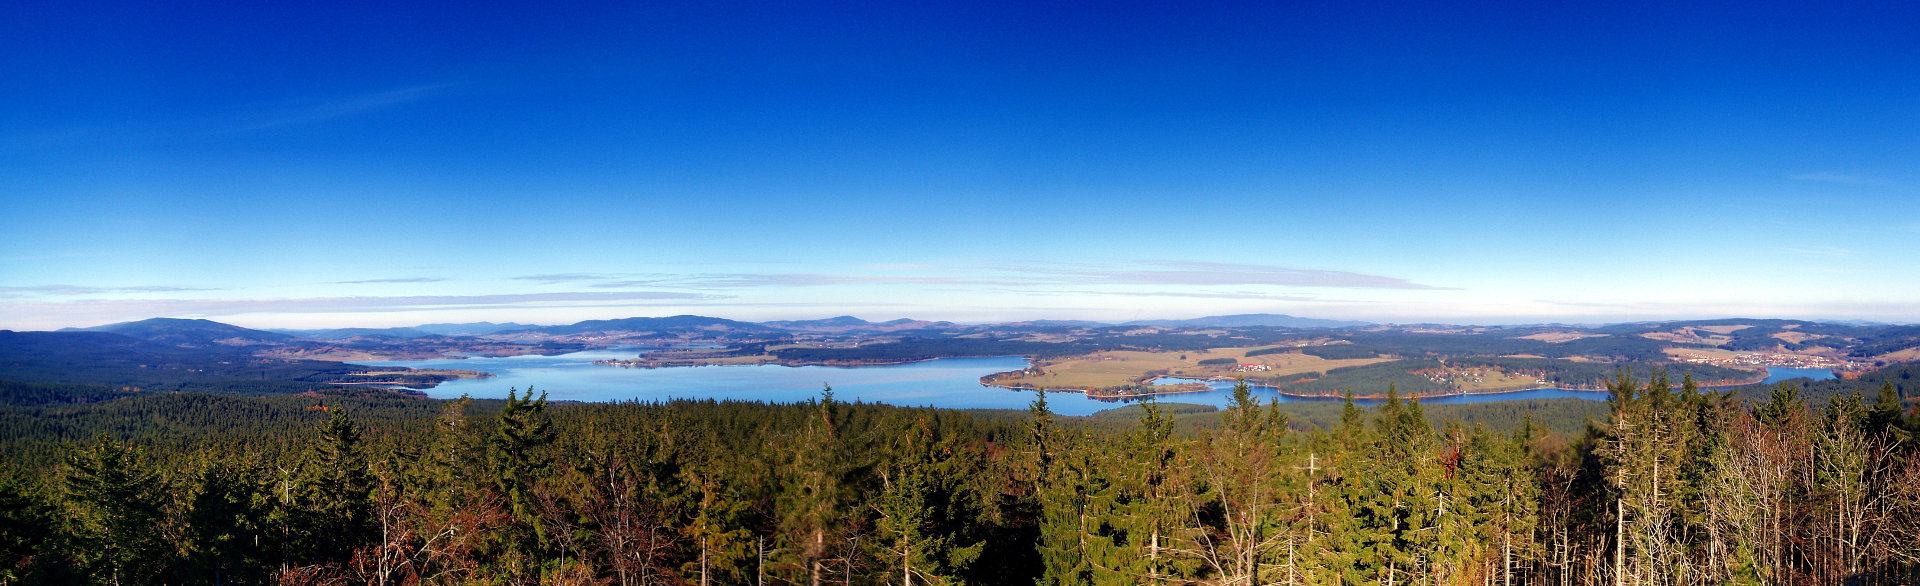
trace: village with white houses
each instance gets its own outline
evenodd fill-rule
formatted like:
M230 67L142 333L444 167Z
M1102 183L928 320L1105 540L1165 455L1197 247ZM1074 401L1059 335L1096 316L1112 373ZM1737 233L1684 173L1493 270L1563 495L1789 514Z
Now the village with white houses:
M1714 356L1698 355L1679 358L1682 362L1737 368L1748 367L1827 369L1839 371L1864 370L1870 365L1825 356L1788 353L1766 352L1741 352L1726 356Z

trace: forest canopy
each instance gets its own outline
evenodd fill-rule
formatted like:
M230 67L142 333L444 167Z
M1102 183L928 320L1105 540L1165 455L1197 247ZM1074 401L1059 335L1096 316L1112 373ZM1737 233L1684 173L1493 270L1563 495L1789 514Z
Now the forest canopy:
M1383 404L1262 404L1243 387L1227 409L1147 403L1089 418L1055 416L1039 394L1028 412L964 411L842 403L830 393L800 405L718 402L552 404L531 389L502 401L297 395L250 398L182 393L120 397L86 386L10 385L1 454L9 471L0 488L0 583L459 583L471 581L594 583L1115 584L1143 582L1361 584L1597 583L1624 576L1637 582L1904 583L1920 576L1920 464L1911 441L1920 424L1890 372L1871 393L1857 386L1822 403L1809 403L1797 384L1780 385L1754 401L1662 377L1611 381L1612 401L1425 406L1392 394Z

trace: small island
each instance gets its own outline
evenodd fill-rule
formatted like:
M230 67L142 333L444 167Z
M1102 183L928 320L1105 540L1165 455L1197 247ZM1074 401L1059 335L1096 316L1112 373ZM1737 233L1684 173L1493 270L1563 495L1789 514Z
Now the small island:
M349 373L340 380L327 381L331 384L394 387L403 387L415 389L431 388L443 382L459 379L477 379L494 378L494 374L480 371L441 369L384 369Z
M1189 352L1165 351L1106 351L1054 359L1036 359L1029 368L986 376L981 379L982 384L1012 389L1083 393L1096 397L1133 398L1157 395L1208 391L1212 388L1201 382L1154 384L1155 379L1178 378L1205 380L1244 380L1257 385L1277 375L1324 372L1336 368L1364 365L1390 361L1384 357L1328 359L1305 354L1295 346L1216 347Z
M1402 397L1418 398L1497 393L1546 388L1594 391L1603 390L1620 365L1589 361L1521 355L1439 358L1412 358L1384 354L1344 344L1311 344L1213 348L1197 351L1104 351L1069 357L1035 360L1029 368L982 377L982 384L1012 389L1078 392L1100 398L1131 398L1212 390L1208 382L1241 381L1289 396L1327 398L1357 390L1356 398L1383 398L1387 388L1397 389ZM1700 386L1722 386L1754 383L1765 378L1766 370L1683 363L1667 363L1677 385L1683 375L1693 375ZM1164 379L1184 379L1189 382L1155 384Z

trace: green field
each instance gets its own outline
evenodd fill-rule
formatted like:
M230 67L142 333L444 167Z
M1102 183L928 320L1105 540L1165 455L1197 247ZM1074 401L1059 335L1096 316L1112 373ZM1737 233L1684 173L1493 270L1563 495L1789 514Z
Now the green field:
M1322 372L1336 368L1386 362L1386 358L1347 359L1333 360L1292 352L1246 356L1247 352L1271 348L1276 346L1220 348L1189 352L1106 351L1063 359L1036 362L1035 369L1024 374L996 380L996 384L1045 388L1051 390L1073 390L1116 387L1140 383L1159 376L1199 378L1244 376L1250 380L1283 375ZM1265 371L1235 372L1234 368L1242 364L1255 364L1267 367ZM1233 365L1201 365L1202 360L1233 358Z

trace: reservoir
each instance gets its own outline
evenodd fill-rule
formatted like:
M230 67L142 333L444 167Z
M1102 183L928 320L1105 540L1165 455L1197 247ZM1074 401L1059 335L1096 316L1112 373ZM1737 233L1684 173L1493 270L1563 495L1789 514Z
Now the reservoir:
M425 360L361 362L368 365L470 370L492 373L494 378L452 380L422 391L433 398L504 398L510 388L544 390L551 400L590 401L665 401L677 399L707 399L792 403L818 398L824 385L832 385L837 400L962 409L1027 409L1035 393L979 385L978 378L989 374L1025 368L1029 364L1021 357L949 358L897 365L848 367L766 365L682 367L647 369L594 365L595 360L633 358L642 348L624 348L586 351L550 356L479 357ZM1471 403L1560 398L1606 400L1607 392L1536 389L1510 392L1425 398L1423 404ZM1128 401L1091 399L1078 393L1057 392L1048 394L1049 408L1065 415L1085 415L1126 405ZM1211 381L1207 392L1160 395L1159 401L1225 406L1231 401L1232 382ZM1833 378L1831 371L1808 369L1772 369L1772 376ZM1339 400L1283 396L1271 389L1255 386L1254 393L1264 401L1276 399L1285 402ZM1197 382L1162 378L1160 382Z
M1808 368L1790 368L1768 367L1768 376L1762 384L1773 384L1785 380L1800 378L1805 378L1817 381L1822 380L1830 380L1836 378L1834 371L1828 369Z
M1528 400L1572 398L1605 401L1609 394L1604 391L1583 391L1542 388L1492 393L1482 393L1425 397L1418 399L1423 404L1476 403ZM1169 377L1156 379L1155 384L1203 383L1212 388L1212 392L1202 393L1163 395L1160 400L1171 402L1197 402L1225 406L1230 399L1234 381L1214 381ZM1306 397L1281 395L1274 388L1254 385L1250 389L1264 400L1277 399L1281 402L1342 401L1340 398ZM1383 403L1383 399L1356 398L1355 404L1368 405ZM1209 396L1221 396L1219 401L1187 401L1186 397Z
M579 352L551 356L477 357L458 359L362 362L369 365L474 370L495 374L495 378L450 380L423 392L434 398L456 398L465 394L478 398L504 398L510 388L545 390L551 400L594 401L664 401L676 399L710 399L792 403L820 397L824 385L832 385L837 400L964 409L1027 409L1035 394L980 385L977 379L988 374L1026 368L1027 360L1017 357L981 358L950 358L895 365L850 367L757 365L654 368L629 368L591 364L594 360L630 359L643 349L629 348ZM1083 415L1122 405L1092 400L1076 393L1050 393L1049 407L1062 414Z

